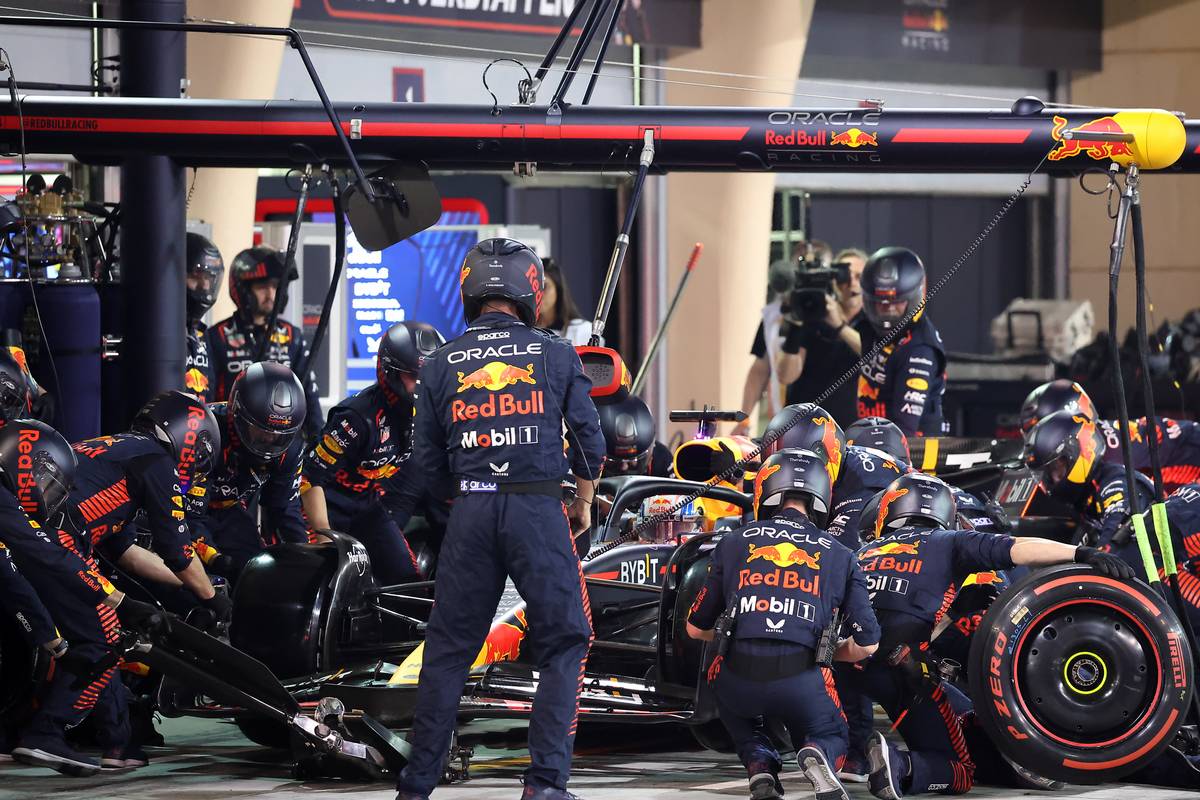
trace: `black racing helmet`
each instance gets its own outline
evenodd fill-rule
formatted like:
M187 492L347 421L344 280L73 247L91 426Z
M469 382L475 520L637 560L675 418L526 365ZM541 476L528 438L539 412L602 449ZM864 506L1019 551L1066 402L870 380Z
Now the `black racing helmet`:
M202 480L214 469L220 444L220 431L215 417L202 400L180 391L166 391L151 399L136 415L130 430L153 438L162 443L169 454L174 458L181 485L190 485Z
M399 322L389 328L380 342L377 354L377 381L401 397L407 397L408 393L401 379L401 374L409 374L415 377L429 356L446 342L444 338L431 324L414 321Z
M842 430L831 414L821 407L812 403L787 405L771 419L764 433L764 439L787 428L785 432L764 448L764 455L770 455L786 449L800 449L810 451L826 459L831 486L837 481L844 458L846 439Z
M231 297L238 311L244 316L252 316L256 306L251 287L256 281L273 280L281 284L287 272L284 254L270 247L261 246L246 249L238 253L231 265L229 275L229 288Z
M31 398L29 382L24 371L7 347L0 347L0 422L6 422L29 414Z
M808 518L819 527L823 528L827 519L832 500L832 487L825 458L810 451L795 449L786 449L769 456L759 469L754 482L753 508L756 519L770 518L788 496L795 496L805 500L808 508Z
M858 518L858 535L861 542L869 542L877 538L876 527L880 502L884 494L882 490L871 497L864 506Z
M647 472L656 439L656 423L646 404L635 395L628 395L624 400L597 406L601 429L606 442L605 475L643 475Z
M43 524L63 506L73 485L76 468L76 456L69 444L58 432L45 423L29 419L19 419L8 422L0 430L0 484L14 494L25 512Z
M888 485L878 497L878 504L874 514L874 526L871 539L879 538L888 531L910 526L928 528L951 529L956 521L957 508L953 490L937 477L917 472L901 476Z
M1043 418L1027 434L1024 453L1025 462L1040 479L1042 488L1051 496L1067 502L1073 502L1086 494L1087 486L1099 470L1106 451L1106 441L1095 420L1083 414L1073 414L1068 411L1056 411Z
M926 273L921 259L911 250L901 247L884 247L872 254L866 263L861 279L864 313L877 332L882 333L897 326L903 317L925 298L926 284Z
M187 287L186 298L186 312L188 320L195 321L201 319L216 301L218 292L224 273L224 262L219 250L209 239L197 233L189 232L186 236L186 261L188 278L197 278L200 285L195 288Z
M1020 427L1022 434L1028 433L1040 420L1057 411L1065 411L1075 414L1079 414L1095 419L1096 415L1095 408L1086 391L1076 382L1065 379L1059 379L1043 384L1032 391L1023 402L1020 412Z
M846 444L869 448L884 454L907 466L911 466L911 455L907 438L903 432L896 424L884 417L873 416L857 420L845 429Z
M255 362L239 375L231 388L228 405L236 434L248 451L261 459L268 460L282 456L292 444L304 423L306 415L306 403L303 389L299 380L289 367L275 362Z
M489 298L501 298L513 302L517 307L520 318L526 325L532 326L535 322L545 286L544 266L536 253L526 245L518 241L505 238L494 238L481 241L468 251L461 268L460 279L465 320L469 323L479 316L484 301Z

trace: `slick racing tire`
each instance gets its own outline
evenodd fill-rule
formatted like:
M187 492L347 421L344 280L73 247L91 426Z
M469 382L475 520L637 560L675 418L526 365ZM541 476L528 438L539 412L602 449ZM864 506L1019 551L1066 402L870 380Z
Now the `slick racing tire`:
M990 607L973 639L968 670L975 710L980 723L1005 756L1041 776L1078 784L1095 784L1114 780L1148 763L1168 747L1184 719L1192 693L1193 665L1191 652L1179 621L1167 603L1150 587L1138 580L1124 582L1101 575L1087 567L1070 565L1035 572L1009 589Z

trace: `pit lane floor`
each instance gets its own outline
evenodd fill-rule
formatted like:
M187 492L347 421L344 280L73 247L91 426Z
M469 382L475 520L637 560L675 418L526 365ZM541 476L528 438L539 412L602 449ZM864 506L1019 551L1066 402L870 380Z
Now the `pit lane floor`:
M177 718L158 725L169 746L150 750L151 765L129 773L75 779L17 764L0 764L0 800L51 798L58 800L206 800L213 798L268 800L367 800L390 800L395 794L388 783L306 782L293 781L285 756L250 744L230 723ZM734 758L698 749L684 730L656 727L615 732L580 730L571 789L587 800L613 800L620 798L691 800L748 797L743 773ZM524 730L505 721L469 725L463 732L464 741L475 745L471 782L438 788L433 800L518 800L521 790L518 778L528 759L523 747ZM1196 792L1114 784L1101 787L1072 787L1054 794L977 786L969 796L976 798L1049 797L1094 800L1171 800L1196 799ZM812 792L806 781L794 770L783 777L789 799L811 800ZM853 800L873 800L864 785L849 785Z

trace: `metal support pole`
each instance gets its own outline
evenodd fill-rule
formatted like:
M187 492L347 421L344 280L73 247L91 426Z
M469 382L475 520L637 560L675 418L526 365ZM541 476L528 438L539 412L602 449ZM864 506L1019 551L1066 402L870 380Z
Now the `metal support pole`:
M129 420L146 401L161 391L182 388L185 359L185 226L186 222L184 169L168 156L132 155L123 159L121 173L122 224L121 237L124 340L122 351L124 383L123 404L125 420ZM121 91L128 96L178 99L186 65L186 34L179 30L169 31L138 27L120 31ZM186 13L185 0L127 0L120 8L126 19L181 24Z

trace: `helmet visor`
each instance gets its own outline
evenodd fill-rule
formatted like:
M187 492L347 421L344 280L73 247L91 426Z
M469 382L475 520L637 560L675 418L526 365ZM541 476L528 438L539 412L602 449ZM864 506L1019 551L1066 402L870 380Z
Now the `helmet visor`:
M23 380L18 380L7 375L0 375L0 420L9 421L20 417L28 413L28 390Z
M1053 495L1061 491L1069 483L1068 478L1072 471L1076 459L1071 454L1063 454L1049 461L1041 467L1040 478L1040 484L1047 493Z
M191 265L186 274L188 299L206 310L215 303L224 273L223 265L199 263Z
M864 305L868 318L877 328L890 329L898 325L908 311L909 303L904 299L878 299L870 298Z
M235 428L239 438L248 451L259 457L265 459L272 459L280 456L287 451L295 439L298 432L298 428L276 431L266 429L246 418L241 414L235 414Z
M33 460L32 476L40 492L44 509L47 516L53 515L61 508L67 499L71 487L65 475L48 453L41 451L34 455Z

